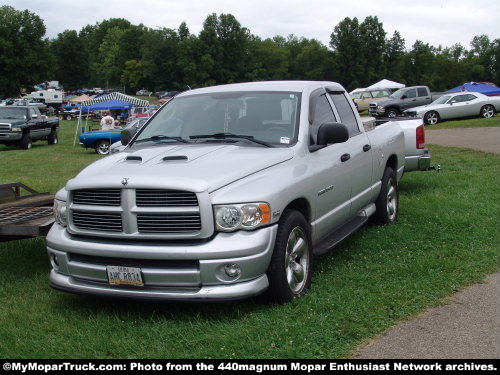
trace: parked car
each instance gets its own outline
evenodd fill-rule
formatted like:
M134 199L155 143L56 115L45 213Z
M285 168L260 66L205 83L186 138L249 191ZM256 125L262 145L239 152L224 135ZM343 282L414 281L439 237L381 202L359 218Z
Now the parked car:
M407 109L429 104L444 94L440 93L431 93L427 86L414 86L412 87L406 87L398 90L391 94L388 98L376 101L370 104L369 109L370 115L379 117L382 116L392 118L400 115Z
M180 91L169 91L159 97L159 102L161 103L165 103L169 101L174 97L180 93Z
M80 146L87 148L85 149L92 148L96 151L95 152L101 155L106 155L109 153L110 145L116 142L120 141L121 133L124 129L118 128L113 130L96 130L83 133L80 136ZM133 129L138 130L147 120L147 118L138 118L126 125L125 129Z
M426 125L433 125L441 121L445 120L475 116L479 116L485 118L492 118L500 109L500 97L492 97L476 92L462 92L458 93L445 94L430 104L425 106L416 107L405 111L405 115L422 117Z
M138 96L147 96L151 95L151 92L145 89L142 89L136 92L137 97Z
M41 114L38 108L33 106L0 106L0 144L4 144L8 145L15 144L19 145L22 149L28 149L32 148L32 142L40 140L46 140L50 146L58 143L59 120L56 118L49 118Z
M391 96L391 91L388 89L370 89L372 90L365 89L367 90L358 91L354 93L350 94L359 112L364 111L369 109L369 105L383 98Z
M404 134L397 121L386 123L365 131L353 103L341 85L331 82L276 81L225 85L192 90L179 94L171 104L165 106L134 135L133 130L123 130L121 139L126 148L90 165L57 193L54 207L56 222L46 238L51 265L50 286L63 291L104 296L143 298L161 300L228 300L254 296L266 291L271 299L281 302L304 296L311 284L313 258L328 251L367 222L370 217L384 225L396 223L398 215L398 182L404 171Z

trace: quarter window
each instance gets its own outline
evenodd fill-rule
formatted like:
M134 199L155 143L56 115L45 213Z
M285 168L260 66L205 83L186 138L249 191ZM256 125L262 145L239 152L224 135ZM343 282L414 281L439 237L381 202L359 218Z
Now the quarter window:
M340 93L330 93L330 96L337 110L340 117L340 122L345 125L348 129L349 135L350 137L360 133L357 120L355 116L351 106L346 97L343 93L339 92Z
M427 96L428 94L426 88L422 87L418 88L417 89L419 98L420 97Z

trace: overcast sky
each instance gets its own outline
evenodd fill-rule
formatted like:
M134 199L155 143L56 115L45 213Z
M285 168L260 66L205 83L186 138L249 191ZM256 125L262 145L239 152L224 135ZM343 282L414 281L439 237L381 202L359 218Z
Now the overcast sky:
M493 38L500 38L500 0L352 0L348 1L324 0L122 0L2 0L1 3L11 5L18 9L29 9L44 18L48 37L55 37L58 33L67 29L79 29L88 24L92 24L111 17L119 17L127 19L135 24L142 23L147 26L155 28L160 27L177 28L182 21L186 21L191 32L197 34L201 29L204 20L209 13L231 13L254 34L265 38L280 35L286 36L292 33L298 36L319 39L328 46L331 33L335 25L345 17L357 17L361 20L368 15L376 15L383 23L386 31L390 36L394 30L400 30L409 48L417 38L433 45L450 46L458 42L468 47L472 36L479 34L486 34Z

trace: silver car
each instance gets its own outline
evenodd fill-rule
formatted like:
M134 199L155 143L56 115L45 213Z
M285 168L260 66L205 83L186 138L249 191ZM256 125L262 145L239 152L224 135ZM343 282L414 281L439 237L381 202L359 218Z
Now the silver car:
M426 125L433 125L441 121L445 120L477 116L485 118L492 118L500 109L500 97L490 97L480 93L474 92L462 92L456 93L445 94L430 104L425 106L415 107L404 112L408 115L422 117Z

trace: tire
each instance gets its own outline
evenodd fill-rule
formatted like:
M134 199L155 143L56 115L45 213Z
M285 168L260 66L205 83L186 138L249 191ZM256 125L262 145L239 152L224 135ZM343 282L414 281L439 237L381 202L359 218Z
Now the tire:
M434 125L441 121L439 113L435 111L428 111L424 116L424 123L428 125Z
M389 225L396 222L398 218L399 200L399 193L395 171L390 167L386 167L382 180L381 190L375 203L376 205L376 211L374 215L375 222L381 225Z
M272 257L267 272L269 283L269 287L266 293L266 297L271 301L275 303L280 303L289 302L296 298L302 297L310 288L312 275L312 263L313 259L312 246L310 227L303 215L299 212L294 210L285 210L279 222L278 230ZM302 246L295 247L301 240ZM295 254L292 248L297 248Z
M392 107L391 107L387 109L385 113L386 117L393 118L398 116L399 115L399 111L396 109Z
M67 121L72 120L72 116L71 115L67 115L66 118L66 120L69 120Z
M52 130L49 135L47 141L48 139L48 145L54 145L58 144L58 136L56 131L54 130Z
M31 149L32 147L32 140L31 136L29 132L24 132L26 133L23 133L22 137L19 143L20 147L23 149Z
M109 154L110 142L109 140L101 140L96 143L95 148L96 153L100 155L107 155Z
M496 113L495 107L493 105L489 105L489 104L483 106L480 111L480 116L484 118L489 118L493 117Z

